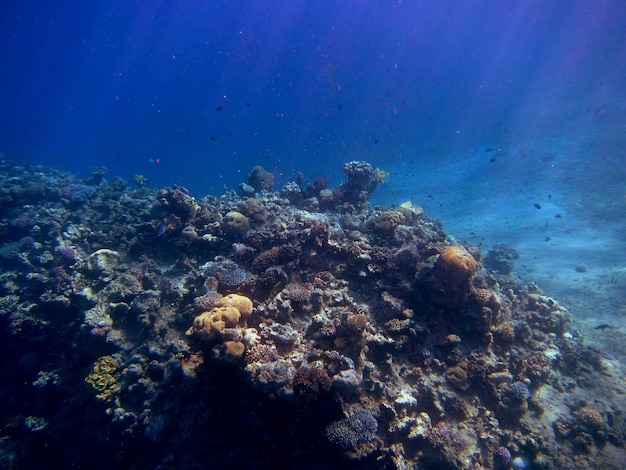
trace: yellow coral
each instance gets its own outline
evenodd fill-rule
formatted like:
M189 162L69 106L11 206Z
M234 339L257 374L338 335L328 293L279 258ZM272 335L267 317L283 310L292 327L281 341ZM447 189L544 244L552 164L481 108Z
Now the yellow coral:
M187 330L186 335L198 334L203 340L212 341L218 339L226 328L233 328L237 326L241 317L239 310L230 304L225 306L218 306L209 311L201 313L194 320L193 326Z
M229 339L235 337L240 338L244 336L240 327L244 326L242 320L249 318L253 309L253 302L248 298L238 294L230 294L220 299L215 307L209 311L203 312L195 318L193 324L187 331L186 335L197 335L204 341L213 346L212 355L216 358L232 364L236 363L243 357L245 350L244 342ZM239 329L237 330L226 330L228 329Z
M117 370L119 366L118 362L112 356L108 355L109 356L103 356L98 359L94 364L93 371L97 373L111 373Z
M429 290L432 301L441 305L453 305L465 302L471 291L471 280L477 269L477 263L473 256L462 246L454 245L446 248L442 251L436 263L432 274L429 278L430 289Z
M109 374L91 374L85 378L85 382L86 382L93 387L93 389L101 393L106 391L114 386L116 382L115 378Z
M229 306L235 307L240 313L242 318L246 320L251 316L253 309L253 302L248 298L244 296L237 294L229 294L218 301L216 304L218 307Z
M204 340L212 341L220 338L221 334L225 328L235 328L239 326L242 319L245 321L250 317L253 309L253 302L248 298L238 294L229 294L215 303L215 307L208 311L203 312L199 315L195 317L193 324L186 332L187 335L197 334Z
M239 322L241 315L240 311L235 307L231 305L227 305L225 306L218 306L212 309L214 319L221 320L225 322L226 327L236 327Z
M112 374L118 369L119 365L117 361L111 356L101 356L93 365L90 374L85 378L85 382L89 384L95 390L101 394L103 394L111 389L115 386L117 381Z

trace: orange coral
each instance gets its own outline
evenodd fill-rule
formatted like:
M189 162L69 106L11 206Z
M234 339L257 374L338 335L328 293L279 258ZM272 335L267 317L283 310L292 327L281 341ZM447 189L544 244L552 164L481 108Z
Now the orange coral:
M468 282L475 273L477 268L477 264L475 259L463 246L453 245L443 250L440 255L435 267L436 275L443 281L449 285L458 286Z
M471 280L477 270L478 264L474 257L462 246L454 245L446 248L442 251L436 263L432 274L429 279L430 283L430 294L434 302L443 305L453 305L465 302L471 290Z

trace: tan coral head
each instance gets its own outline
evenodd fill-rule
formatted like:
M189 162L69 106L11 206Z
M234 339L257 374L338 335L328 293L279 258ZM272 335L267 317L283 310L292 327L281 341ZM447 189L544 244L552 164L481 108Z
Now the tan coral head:
M468 282L476 272L477 268L477 263L473 256L462 246L454 245L443 250L435 266L435 274L439 279L452 286L457 286Z
M236 294L229 294L224 297L218 301L216 305L219 307L222 306L231 306L236 308L241 314L243 320L247 320L251 316L253 309L253 302L249 298L242 295Z

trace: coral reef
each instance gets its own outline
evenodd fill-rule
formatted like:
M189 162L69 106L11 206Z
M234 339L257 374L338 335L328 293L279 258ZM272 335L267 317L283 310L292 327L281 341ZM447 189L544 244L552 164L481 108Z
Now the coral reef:
M567 310L532 283L524 284L511 274L516 253L504 246L496 247L483 259L478 248L454 242L420 207L407 202L395 209L370 207L368 197L388 175L365 162L353 161L343 167L348 180L334 188L322 177L301 188L303 177L274 193L271 174L256 166L238 191L196 200L181 186L155 190L144 183L131 190L121 179L106 180L99 169L86 181L56 170L0 162L3 185L0 191L0 313L4 409L0 414L5 460L23 468L85 466L98 454L102 468L202 468L208 464L223 468L447 468L588 468L593 458L599 467L612 468L610 448L624 452L626 422L617 406L581 397L598 383L611 384L611 363L598 348L589 347L572 325Z

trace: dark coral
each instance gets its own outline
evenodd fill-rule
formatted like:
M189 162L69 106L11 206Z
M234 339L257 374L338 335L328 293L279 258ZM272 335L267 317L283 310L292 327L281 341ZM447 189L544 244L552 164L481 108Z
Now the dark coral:
M508 391L508 392L515 401L525 401L529 399L531 395L530 391L528 387L525 383L520 381L515 381L517 382L512 383Z
M227 260L220 262L213 262L209 263L205 271L207 275L215 277L218 281L220 287L227 288L233 288L238 286L245 282L247 278L247 274L245 270L240 268L236 263Z
M192 221L196 216L200 208L200 207L189 193L187 189L179 186L174 186L165 188L160 191L158 200L160 209L162 210L163 214L170 214L178 218L182 224L186 224Z
M293 385L294 394L308 401L315 401L319 399L329 392L332 382L326 370L321 368L306 367L302 367L294 374Z
M306 192L307 196L319 196L320 192L328 188L330 184L329 178L324 177L316 177L312 182L307 185Z
M517 259L519 259L519 253L512 248L506 245L494 245L493 249L490 250L485 258L484 264L486 268L501 274L507 275L512 273L514 269L514 264Z
M247 177L247 183L258 191L262 191L264 190L268 191L272 189L274 184L274 176L269 172L262 167L257 165L251 171Z
M302 283L296 282L294 283L289 283L285 288L289 299L295 302L306 302L310 301L312 292L312 285L308 283Z
M258 271L263 271L271 267L284 264L290 262L297 261L299 257L301 250L299 247L295 246L286 245L284 246L277 246L263 252L256 257L253 262L252 265L253 270Z
M348 450L353 448L359 444L371 440L378 428L378 424L376 419L369 410L360 408L355 410L351 416L342 420L330 424L326 429L326 436L330 443L343 450Z
M498 470L502 470L510 468L510 466L512 459L511 453L508 448L501 446L494 452L493 461L494 459L494 469Z

